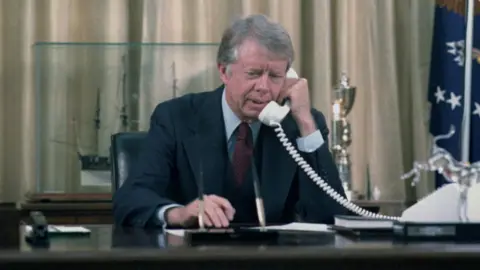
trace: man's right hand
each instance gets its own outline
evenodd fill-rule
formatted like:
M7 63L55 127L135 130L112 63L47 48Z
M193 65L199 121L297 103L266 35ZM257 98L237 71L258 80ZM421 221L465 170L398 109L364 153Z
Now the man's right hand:
M235 210L227 199L214 195L206 195L204 198L204 207L205 211L204 222L207 227L215 227L217 228L228 227L234 216ZM200 207L199 200L198 199L183 207L178 207L170 209L166 214L167 225L187 227L198 223L198 219Z

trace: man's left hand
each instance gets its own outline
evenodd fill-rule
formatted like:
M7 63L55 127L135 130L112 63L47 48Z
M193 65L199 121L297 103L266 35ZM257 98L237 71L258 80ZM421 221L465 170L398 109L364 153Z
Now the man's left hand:
M300 131L302 137L307 136L316 131L317 128L315 122L311 113L311 109L309 95L308 81L304 78L297 79L295 78L286 78L285 84L280 93L277 102L281 102L287 97L290 101L290 106L292 114L295 120Z

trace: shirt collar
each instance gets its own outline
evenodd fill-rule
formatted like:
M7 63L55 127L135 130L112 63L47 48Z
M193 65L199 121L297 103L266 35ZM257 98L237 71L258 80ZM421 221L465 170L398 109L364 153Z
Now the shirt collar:
M226 100L225 91L226 91L226 87L225 86L222 95L222 109L225 126L226 137L227 141L230 139L233 133L237 127L241 122L241 121L235 114L231 109ZM249 125L252 131L254 142L256 138L261 125L260 121L255 121Z

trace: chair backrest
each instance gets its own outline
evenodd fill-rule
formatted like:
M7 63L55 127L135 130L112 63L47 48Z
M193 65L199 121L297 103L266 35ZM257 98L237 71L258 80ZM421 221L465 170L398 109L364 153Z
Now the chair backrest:
M115 192L124 182L128 177L129 174L132 170L132 166L134 166L137 161L143 142L147 135L147 132L122 132L111 135L111 162L112 188L112 192Z

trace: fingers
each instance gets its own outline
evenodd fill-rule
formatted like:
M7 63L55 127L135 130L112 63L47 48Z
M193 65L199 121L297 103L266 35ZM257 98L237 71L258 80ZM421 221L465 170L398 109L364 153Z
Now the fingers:
M209 206L205 208L205 212L206 216L205 220L207 220L206 225L209 226L218 228L227 227L229 226L229 222L225 214L221 208L217 207L213 204L210 204Z
M294 78L286 78L282 89L279 94L277 101L278 103L282 102L285 98L289 97L292 90L295 86L299 83L300 79Z
M284 88L290 88L294 85L298 83L301 79L299 78L287 78L285 79Z
M231 204L225 199L221 197L213 195L205 196L204 207L205 213L204 218L204 222L207 227L217 227L215 228L228 227L230 222L233 218L234 212L235 212Z
M224 198L214 195L209 195L208 198L210 199L219 206L223 210L226 215L228 220L233 220L233 217L235 213L235 210L228 200Z

